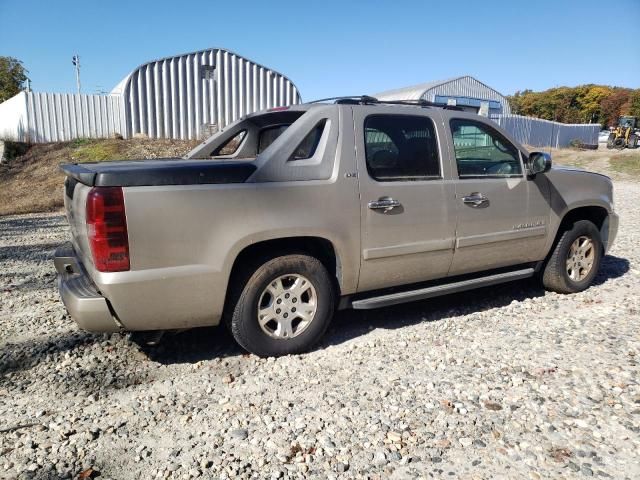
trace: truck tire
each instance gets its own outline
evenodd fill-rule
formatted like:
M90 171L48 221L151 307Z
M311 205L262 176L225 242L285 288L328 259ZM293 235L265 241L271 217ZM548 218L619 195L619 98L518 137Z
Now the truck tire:
M296 254L276 257L263 263L243 278L239 278L230 302L232 309L226 319L233 336L240 346L252 353L261 357L278 356L301 353L309 350L317 343L326 331L334 314L335 294L330 275L322 263L316 258L302 254Z
M626 147L626 143L624 138L620 137L620 138L615 139L613 143L613 148L618 149L624 149Z
M634 134L633 134L629 136L628 144L628 148L629 148L633 149L638 148L638 136Z
M562 233L560 238L549 257L544 269L542 279L544 287L549 290L564 294L580 292L589 287L598 272L603 253L603 248L599 231L593 223L587 220L581 220L574 223L572 227Z
M608 149L612 149L613 147L614 142L615 138L615 134L611 133L608 138L606 146Z

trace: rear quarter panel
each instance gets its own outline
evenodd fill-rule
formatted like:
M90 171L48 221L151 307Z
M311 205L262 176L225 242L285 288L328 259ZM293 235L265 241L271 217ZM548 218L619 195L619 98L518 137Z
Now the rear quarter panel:
M355 292L359 270L360 232L359 196L357 178L345 174L356 171L352 130L348 128L338 142L336 159L331 177L325 180L206 185L129 187L124 189L131 262L131 272L103 273L92 270L91 275L100 290L109 299L122 324L130 330L173 328L184 328L216 324L220 321L232 266L238 254L246 247L263 240L307 236L317 236L332 241L340 266L338 278L343 295Z

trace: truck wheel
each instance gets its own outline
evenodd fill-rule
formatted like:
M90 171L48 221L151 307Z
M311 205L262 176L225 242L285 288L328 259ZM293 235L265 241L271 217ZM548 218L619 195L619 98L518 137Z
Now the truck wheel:
M231 299L233 309L227 319L233 336L242 347L250 352L262 357L296 354L309 350L323 336L329 325L334 313L335 294L329 273L321 262L315 258L305 255L297 254L277 257L268 261L257 268L244 284L236 285L238 293Z
M591 221L581 220L575 223L572 228L564 232L550 256L543 272L543 284L546 289L564 294L580 292L590 286L598 271L603 253L603 247L598 229Z
M618 149L623 149L626 147L626 143L624 138L620 137L620 138L615 139L613 143L613 148Z

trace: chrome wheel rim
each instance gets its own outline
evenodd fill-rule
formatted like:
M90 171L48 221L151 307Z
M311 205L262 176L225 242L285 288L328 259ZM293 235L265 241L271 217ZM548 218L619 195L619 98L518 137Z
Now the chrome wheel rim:
M313 284L304 276L297 274L289 274L278 277L269 283L260 296L257 313L259 325L264 333L275 339L290 339L302 334L314 320L317 308L317 295Z
M580 236L571 244L566 261L566 269L568 277L572 280L578 282L584 280L592 270L595 258L595 250L593 241L588 236Z

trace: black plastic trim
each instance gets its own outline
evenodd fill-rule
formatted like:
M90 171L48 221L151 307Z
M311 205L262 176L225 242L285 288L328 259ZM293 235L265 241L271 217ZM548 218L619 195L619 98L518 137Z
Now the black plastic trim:
M168 159L166 160L132 161L128 162L109 162L86 164L66 164L61 166L62 170L70 177L88 186L119 186L124 187L141 186L185 185L208 184L243 183L255 172L256 167L254 163L235 161L227 162L202 160L196 161Z
M353 309L369 309L378 308L445 295L462 292L468 290L477 288L490 286L531 277L536 273L534 268L529 267L523 269L464 280L412 290L371 297L352 301L351 305Z

